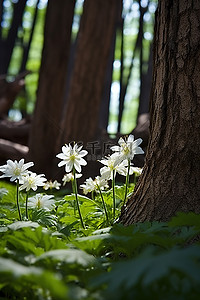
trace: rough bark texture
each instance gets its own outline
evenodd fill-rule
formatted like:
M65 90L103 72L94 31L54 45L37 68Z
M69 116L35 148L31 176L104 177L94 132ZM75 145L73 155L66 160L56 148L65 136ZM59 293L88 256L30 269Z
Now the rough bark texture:
M55 0L49 0L47 9L47 13L45 26L44 43L41 66L37 100L30 136L30 140L29 144L30 150L29 155L30 159L34 161L36 171L44 172L46 176L51 178L52 174L52 163L55 157L55 151L56 140L60 129L59 124L62 111L67 69L68 58L71 38L71 30L73 15L75 1L67 0L53 1Z
M126 225L147 220L167 220L178 211L189 211L200 212L200 134L200 84L200 1L173 1L169 0L165 1L160 0L158 4L158 10L156 19L154 49L154 66L152 92L151 99L151 113L150 136L144 169L134 193L127 203L126 207L123 208L120 220Z
M98 125L99 108L103 90L105 73L109 53L112 42L113 32L116 27L115 25L117 18L118 7L121 0L105 0L107 1L97 0L93 1L85 0L82 18L79 31L75 61L69 89L69 93L67 101L66 114L62 126L63 131L60 141L60 145L73 141L81 141L86 142L93 138L96 132Z

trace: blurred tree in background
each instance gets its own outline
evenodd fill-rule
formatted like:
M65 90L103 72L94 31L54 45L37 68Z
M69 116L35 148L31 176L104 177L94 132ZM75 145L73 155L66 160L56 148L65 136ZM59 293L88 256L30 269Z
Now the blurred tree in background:
M62 144L70 142L74 139L78 142L82 142L86 145L94 141L102 143L114 134L126 134L134 131L135 135L144 135L143 139L147 142L148 120L148 106L151 82L152 64L151 44L153 33L154 14L157 2L141 0L93 1L89 0L81 1L61 0L57 1L31 0L2 0L0 7L0 17L1 21L0 34L0 138L0 156L2 161L8 158L19 158L26 155L31 159L35 161L36 169L46 173L49 178L54 177L55 156ZM8 109L1 109L6 101Z

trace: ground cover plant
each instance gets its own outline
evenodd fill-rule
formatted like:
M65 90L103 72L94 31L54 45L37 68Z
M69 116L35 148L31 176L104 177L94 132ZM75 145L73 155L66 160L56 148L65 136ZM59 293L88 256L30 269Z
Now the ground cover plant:
M88 153L75 143L63 146L62 152L57 155L58 161L58 167L65 167L66 174L63 178L63 186L69 180L72 185L72 193L60 188L61 184L56 181L47 181L44 174L36 174L28 170L33 166L33 162L17 161L8 160L6 164L0 167L1 174L0 189L0 299L95 299L198 299L200 292L200 246L199 242L200 226L200 216L191 212L187 214L179 213L168 222L144 222L125 227L117 222L122 206L133 191L135 183L130 181L130 175L136 179L140 174L141 170L132 165L133 156L143 153L140 147L141 139L135 140L131 134L127 139L120 138L118 145L112 147L113 154L100 160L103 166L100 170L100 174L94 179L90 178L86 179L85 183L79 186L78 181L87 162L84 158ZM125 176L124 184L116 184L116 172ZM12 182L5 181L6 177Z

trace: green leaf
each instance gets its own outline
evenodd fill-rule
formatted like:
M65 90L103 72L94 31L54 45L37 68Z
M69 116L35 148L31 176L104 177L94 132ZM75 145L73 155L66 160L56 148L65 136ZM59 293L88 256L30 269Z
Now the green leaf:
M46 288L50 293L53 296L57 299L67 299L67 289L65 284L60 280L58 276L48 271L45 271L39 267L29 266L28 267L18 263L13 260L5 258L0 258L0 281L1 283L5 282L12 286L13 284L17 290L21 289L23 294L27 290L37 288L35 289L42 288L45 292Z
M2 199L4 195L7 195L8 194L8 190L5 188L0 188L0 199Z
M147 248L140 256L135 259L130 259L123 262L118 262L111 265L111 271L99 276L93 280L93 286L97 287L98 286L106 285L109 293L120 293L120 289L127 291L129 291L138 285L140 285L142 290L164 278L169 281L173 273L181 278L183 277L187 279L192 288L200 285L200 266L199 262L200 256L200 247L197 246L184 249L171 249L170 251L162 253L158 255L153 247Z
M100 254L102 250L105 246L103 242L109 238L109 234L101 234L97 235L94 235L86 237L77 238L72 241L73 245L74 245L78 248L83 250L86 251L86 252L96 256L96 255L100 255Z
M78 249L56 249L58 250L53 250L46 252L38 257L36 260L37 261L45 260L46 258L50 258L53 260L61 261L70 264L77 264L82 266L85 267L96 264L97 262L94 256L90 255L83 251Z
M44 228L40 227L35 228L25 227L21 228L18 230L12 231L10 230L6 232L2 238L3 241L4 239L7 243L7 247L8 249L12 249L12 251L15 251L16 255L23 253L23 255L32 254L38 256L47 251L54 249L65 249L67 248L66 243L64 239L65 238L62 234L62 240L60 237L54 236L53 235L55 232L52 233Z
M193 226L197 229L200 229L200 215L192 212L186 213L180 212L176 214L178 215L174 217L173 216L170 222L168 224L173 227L178 226Z
M30 215L30 219L31 217L32 221L34 221L38 222L40 225L49 226L56 226L57 224L57 218L56 216L52 214L52 212L44 210L45 209L35 209L34 211L33 209Z
M17 221L7 226L8 228L12 230L16 230L27 227L31 227L36 228L40 226L37 222L27 221Z
M41 274L42 270L40 268L32 267L28 267L18 263L10 259L4 258L0 258L0 272L1 274L6 273L11 273L13 277L18 277L33 274L37 275Z

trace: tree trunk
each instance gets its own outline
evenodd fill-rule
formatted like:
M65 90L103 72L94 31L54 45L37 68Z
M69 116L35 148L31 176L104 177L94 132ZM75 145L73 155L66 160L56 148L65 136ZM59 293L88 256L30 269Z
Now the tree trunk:
M41 0L37 0L37 2L35 6L35 11L33 16L32 25L30 32L30 34L29 39L27 44L24 39L23 44L23 53L22 60L19 73L20 72L22 72L26 70L26 66L28 59L29 53L31 46L32 41L35 28L38 12L38 8L40 1Z
M52 174L52 167L56 152L55 151L56 140L60 129L59 124L62 110L65 87L68 60L71 38L71 31L74 9L75 1L67 0L53 1L55 0L49 0L48 2L46 20L45 26L44 43L41 66L36 106L30 136L30 143L29 141L30 151L29 153L30 159L34 161L36 171L45 172L47 177L51 178Z
M23 15L26 4L26 0L20 0L16 3L14 3L13 15L11 27L10 27L7 38L6 39L1 41L0 58L1 59L0 64L0 74L5 74L7 73L11 58L15 44L16 39L19 26L21 26L22 22Z
M109 52L108 62L106 67L105 74L104 87L102 97L99 114L99 127L102 132L107 132L107 129L109 121L109 113L110 101L110 97L113 73L113 64L115 56L116 39L117 31L119 24L116 22L115 26L117 27L114 30L111 42L110 53Z
M112 41L113 33L116 23L119 4L121 0L105 0L107 1L97 0L93 1L85 0L83 12L78 36L76 54L73 72L72 73L67 102L67 106L65 110L66 114L63 118L62 129L63 131L60 138L60 143L59 148L63 143L67 143L73 141L81 141L85 142L93 139L98 127L100 103L102 95L105 79L105 71Z
M150 136L144 169L140 179L132 196L128 201L126 206L123 208L120 220L126 225L147 220L167 220L178 211L193 211L200 214L200 154L200 112L199 108L200 102L200 33L199 29L200 23L200 1L175 1L167 0L165 1L159 0L155 28L154 53L154 63L153 80L151 100L151 113Z

